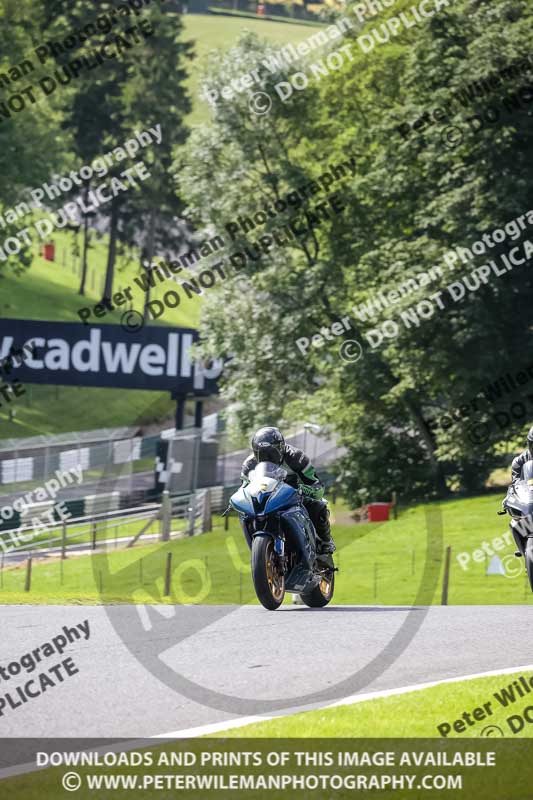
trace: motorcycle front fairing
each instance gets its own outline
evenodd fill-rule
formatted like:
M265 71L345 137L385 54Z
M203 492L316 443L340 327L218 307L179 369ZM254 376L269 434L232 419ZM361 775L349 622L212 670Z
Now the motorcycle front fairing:
M285 483L280 483L278 486L267 499L264 513L267 514L278 512L288 508L300 504L300 496L297 490Z
M527 539L533 537L533 461L528 461L523 465L521 473L520 480L511 485L503 502L503 508L511 515L510 528L517 547L524 557Z
M252 515L255 513L251 496L246 491L246 487L242 486L231 496L231 504L239 514Z
M520 516L527 516L533 513L533 487L521 480L514 488L514 491L508 502L512 509L520 512Z
M528 461L523 465L520 480L509 487L506 497L503 503L504 507L515 520L533 515L533 461Z
M300 551L305 564L308 569L312 569L316 555L316 536L313 525L308 513L302 503L287 510L281 514L282 519L289 538L295 548Z
M314 575L313 566L316 555L316 535L311 520L298 491L283 480L288 476L285 470L269 462L262 462L249 474L249 483L238 490L231 498L231 505L238 511L240 523L248 545L251 549L253 537L257 535L272 535L276 550L280 556L285 554L285 538L287 537L290 549L300 554L299 563L286 575L286 586L288 590L301 591L314 585L319 579Z
M284 483L287 473L283 468L270 462L260 462L254 470L250 472L248 484L240 488L231 498L230 503L238 511L240 521L247 543L251 547L252 538L256 533L264 531L278 537L282 534L279 522L279 513L284 509L290 508L300 502L299 493L289 485Z

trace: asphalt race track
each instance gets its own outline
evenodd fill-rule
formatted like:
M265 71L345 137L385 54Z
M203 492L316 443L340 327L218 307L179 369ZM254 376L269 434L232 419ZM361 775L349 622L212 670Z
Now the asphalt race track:
M256 707L263 701L273 701L278 709L271 714L306 705L297 697L330 689L337 700L352 692L333 687L358 672L355 680L364 683L362 670L374 659L376 677L353 693L373 691L528 664L531 660L527 632L533 624L533 607L516 606L460 606L423 608L338 606L318 611L291 605L271 613L257 606L232 607L186 606L156 608L118 606L112 607L116 626L124 631L123 642L113 627L103 607L3 606L0 666L4 667L59 635L62 628L89 620L90 638L69 643L61 656L46 657L34 672L21 671L16 679L0 680L1 696L69 656L80 672L70 676L16 708L4 707L0 722L0 737L143 737L171 733L240 717L238 712L212 707L205 689L223 696L222 704L243 698ZM383 651L407 619L411 640L392 644L396 651L387 657ZM164 664L164 676L177 676L173 690L151 673L151 663ZM183 694L183 675L194 687L194 700L188 690ZM324 704L312 699L308 705Z

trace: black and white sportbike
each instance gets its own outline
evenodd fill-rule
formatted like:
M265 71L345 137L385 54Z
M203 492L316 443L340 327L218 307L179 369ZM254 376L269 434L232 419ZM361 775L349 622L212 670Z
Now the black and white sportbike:
M502 503L503 511L497 513L501 515L507 513L511 516L510 527L517 549L516 556L525 558L525 565L531 589L533 592L533 460L526 462L522 467L520 479L510 486Z

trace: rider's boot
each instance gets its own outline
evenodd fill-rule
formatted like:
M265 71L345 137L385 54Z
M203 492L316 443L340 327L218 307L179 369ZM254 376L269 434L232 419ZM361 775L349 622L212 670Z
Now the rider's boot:
M314 519L316 534L317 532L317 555L325 555L335 553L336 547L331 535L331 530L329 518L329 511L327 503L323 502Z

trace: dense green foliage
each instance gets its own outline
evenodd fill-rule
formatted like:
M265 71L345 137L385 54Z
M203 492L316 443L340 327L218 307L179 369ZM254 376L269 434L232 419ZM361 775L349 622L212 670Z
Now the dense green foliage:
M0 4L6 47L2 46L2 69L6 70L27 58L34 65L26 81L32 84L38 102L2 122L0 135L6 144L2 149L3 184L1 202L9 207L25 198L24 190L50 180L53 174L66 175L121 145L138 131L161 125L162 143L144 150L126 162L116 162L105 177L106 182L142 159L151 175L147 182L91 212L90 223L109 232L109 248L104 296L111 297L113 290L115 262L121 246L141 246L143 256L163 255L176 243L168 236L172 221L181 206L170 170L175 148L186 138L184 119L190 109L190 102L183 86L186 76L185 64L191 56L191 44L182 41L182 18L154 0L137 15L130 8L129 15L116 12L117 3L79 0L66 4L48 0L38 8L5 0ZM48 203L58 209L81 190L75 185L70 197L64 194ZM31 262L31 254L28 247L23 258L15 255L10 262L16 267ZM92 180L84 181L83 193L105 181L94 174ZM49 86L57 83L46 98L38 87L45 76ZM105 44L108 59L97 58ZM48 42L53 42L54 52L45 53ZM8 95L22 84L13 84L7 91ZM85 269L80 289L85 294ZM71 38L75 46L63 44ZM78 74L72 72L77 62ZM152 223L144 229L147 218Z
M195 219L219 229L239 215L248 215L323 173L331 165L356 156L358 173L339 182L345 212L323 222L289 247L278 247L249 264L211 300L205 314L206 353L232 355L225 377L225 392L241 428L298 417L334 425L348 449L341 476L352 498L363 499L396 489L404 496L419 497L460 487L471 490L482 486L490 470L501 462L498 454L507 437L519 435L527 416L503 431L491 422L496 406L481 402L479 409L443 430L427 423L474 398L489 381L527 367L532 289L527 264L502 277L491 276L486 284L454 304L445 290L447 285L528 238L495 246L487 256L449 270L442 256L457 244L465 247L532 208L531 114L526 103L514 113L505 111L480 131L468 119L492 106L502 108L503 98L531 80L531 70L461 104L453 103L449 119L429 127L423 135L402 136L396 127L449 102L456 92L528 56L533 10L530 0L462 0L366 54L356 43L355 29L344 40L351 43L352 60L281 103L273 87L303 66L281 66L276 74L264 76L262 89L273 97L272 110L264 116L251 115L246 93L217 108L210 125L192 134L187 146L188 169L182 171L182 185ZM230 54L213 59L205 84L219 87L249 70L263 58L268 47L249 35ZM381 291L386 293L437 264L442 268L442 279L406 294L369 321L360 320L351 309ZM352 324L346 336L364 344L364 357L352 364L339 358L340 338L301 354L295 340L311 336L347 316ZM399 315L441 289L444 306L406 326ZM370 348L365 335L388 319L398 322L397 337L384 339L378 347ZM282 229L290 217L286 211L247 235L248 247L263 233ZM468 434L470 424L491 421L486 441L474 446ZM452 146L445 134L450 125L460 129L463 140ZM504 396L501 408L525 397L521 388L515 395ZM308 211L326 196L322 193L306 201ZM366 32L384 20L383 14L367 23ZM325 53L312 53L315 63ZM301 210L291 218L304 220Z
M177 222L182 206L171 165L190 125L207 114L207 104L199 97L198 82L200 66L214 47L229 48L242 26L237 18L171 13L172 3L150 2L140 17L123 17L121 31L147 17L155 30L154 35L124 51L122 60L108 60L68 81L68 72L51 96L44 97L38 88L41 79L80 57L89 56L104 39L113 40L119 26L91 35L83 48L68 48L40 64L35 49L49 42L63 42L67 36L105 16L120 3L51 0L34 7L24 1L0 0L0 73L5 74L27 57L35 69L9 83L3 77L0 83L0 104L30 84L38 101L8 118L0 114L0 157L3 179L0 191L0 212L3 216L27 198L27 190L52 182L122 144L135 131L161 124L163 139L159 145L142 149L136 158L114 164L113 174L141 159L152 176L138 188L122 195L117 223L116 247L110 255L110 203L101 206L97 215L82 216L82 229L59 228L51 233L56 247L56 262L45 261L37 256L40 240L33 236L34 245L0 263L0 310L3 317L67 321L78 321L77 309L84 305L94 306L102 296L106 272L115 292L127 285L133 286L133 307L141 313L148 299L160 299L169 286L161 283L144 294L133 282L150 258L177 252L185 246L184 227ZM160 413L150 393L33 385L14 411L4 403L0 409L0 437L25 436L153 420L164 421L174 408L167 392ZM307 37L312 28L253 20L246 23L280 45ZM168 309L154 324L195 325L200 296L194 295L175 309ZM75 198L73 192L47 202L48 207L1 229L0 245L24 226L32 223ZM83 192L109 182L109 176L95 176ZM119 323L123 308L105 315L104 323Z
M75 168L122 142L132 130L160 123L165 133L162 146L145 156L153 178L115 203L102 207L96 223L110 235L105 295L111 294L117 257L149 261L154 253L168 253L183 247L183 225L175 225L186 201L188 219L201 238L222 233L231 249L254 253L261 235L282 235L288 223L307 224L303 208L291 208L231 240L225 225L299 189L338 165L355 159L355 176L347 172L328 189L308 194L304 210L311 213L335 191L345 209L322 219L300 236L263 254L206 294L203 330L206 354L232 356L225 374L225 395L240 429L307 418L335 427L348 451L339 474L353 501L397 490L405 497L423 497L461 487L475 491L523 434L530 406L527 386L503 394L499 406L480 401L477 411L470 403L488 383L528 367L529 323L532 290L527 263L489 281L454 304L445 287L517 244L521 254L528 230L515 242L508 240L467 264L448 269L442 256L454 246L467 246L531 208L531 113L525 99L517 110L501 111L511 94L531 81L531 71L501 81L492 92L475 92L465 104L455 98L474 82L499 73L528 55L533 8L530 0L461 0L365 53L356 41L362 30L348 7L344 13L355 25L332 49L349 44L352 57L282 103L273 87L306 68L305 59L260 72L260 83L217 105L208 123L195 129L184 146L190 102L184 89L190 69L191 46L183 41L183 20L154 2L146 12L157 34L55 91L50 98L0 123L0 157L4 178L0 192L2 211L23 199L23 190ZM26 1L1 0L2 72L47 39L58 39L96 17L94 4L81 0L65 4L51 0L34 9ZM211 53L203 88L218 89L257 67L273 47L253 33L244 33L236 48ZM356 308L403 286L436 266L443 275L364 317ZM397 127L453 102L450 118L426 128L422 135L402 135ZM295 343L347 317L352 328L303 354ZM523 401L526 414L503 428L494 423L494 412ZM250 111L250 94L261 89L272 97L271 113L256 115ZM361 342L364 356L355 362L343 361L338 350L346 338ZM367 34L402 8L409 14L410 0L403 0L365 24ZM417 322L417 308L440 289L445 304ZM386 321L397 324L397 335L373 348L368 342ZM47 62L33 80L86 51L83 47ZM469 411L447 425L432 426L443 414L468 403ZM19 271L30 263L32 255L28 247L5 265ZM481 444L471 442L470 426L488 422ZM451 125L462 134L455 146L445 136ZM328 51L314 49L307 60L319 63ZM475 114L486 115L483 129L468 120ZM502 112L495 122L485 120L492 107ZM109 12L111 2L98 4L98 14ZM106 38L102 31L86 48Z

